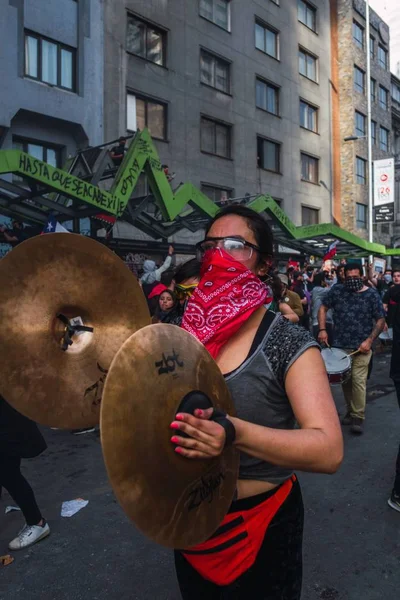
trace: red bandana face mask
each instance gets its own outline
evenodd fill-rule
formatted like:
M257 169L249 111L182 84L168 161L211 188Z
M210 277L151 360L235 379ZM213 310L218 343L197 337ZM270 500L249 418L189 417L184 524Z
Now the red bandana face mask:
M200 282L189 301L182 322L182 327L196 337L207 349L213 358L217 356L221 348L252 314L256 310L264 304L268 306L272 301L272 294L270 289L242 263L234 260L223 249L214 249L206 252L202 266Z

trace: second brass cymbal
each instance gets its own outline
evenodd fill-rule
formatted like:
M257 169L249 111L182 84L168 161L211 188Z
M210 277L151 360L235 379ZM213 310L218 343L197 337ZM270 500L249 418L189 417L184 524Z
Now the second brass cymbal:
M145 298L135 277L118 257L103 245L85 236L63 233L56 233L34 237L20 244L0 261L0 347L1 351L0 372L0 393L15 408L28 417L42 424L62 428L71 429L91 426L99 422L100 405L105 377L115 353L132 333L151 322ZM94 331L71 332L71 346L67 342L66 327L71 324L71 318Z
M213 406L233 415L234 409L229 392L219 368L205 348L189 333L173 325L160 324L146 327L133 334L124 344L113 359L105 385L101 413L101 436L103 453L110 480L120 504L138 528L150 538L165 546L179 548L188 548L207 539L218 527L228 510L235 492L240 456L234 446L227 447L218 458L207 460L195 460L178 456L170 439L175 432L169 428L178 410L185 412L181 402L196 392L207 397Z

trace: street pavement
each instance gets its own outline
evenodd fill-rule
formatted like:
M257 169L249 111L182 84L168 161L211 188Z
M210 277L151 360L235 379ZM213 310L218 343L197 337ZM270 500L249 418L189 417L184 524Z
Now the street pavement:
M35 490L40 507L51 527L51 536L29 549L11 553L15 560L10 566L0 568L0 599L8 600L181 600L174 573L172 553L145 539L127 519L115 499L105 472L98 433L75 437L67 432L44 429L49 449L37 459L24 461L23 471ZM366 429L363 437L354 437L345 429L345 459L340 471L333 476L300 474L306 510L304 549L304 580L302 600L400 600L400 514L388 507L387 500L392 486L400 432L400 416L393 386L388 378L389 354L378 354L375 359L374 371L369 385ZM0 555L8 553L7 545L23 523L20 512L4 514L6 506L13 503L6 492L0 502ZM61 502L79 497L89 500L89 505L71 518L61 518ZM343 413L343 401L340 388L333 389L339 411Z

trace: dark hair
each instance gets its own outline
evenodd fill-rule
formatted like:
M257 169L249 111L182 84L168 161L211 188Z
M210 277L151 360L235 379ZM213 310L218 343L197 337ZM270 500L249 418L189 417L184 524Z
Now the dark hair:
M127 138L123 136L120 136L118 140L118 141L122 142L120 141L127 141Z
M265 258L269 257L273 257L273 235L270 227L267 221L262 215L247 207L242 205L230 205L221 209L216 215L208 224L205 233L207 235L214 223L223 217L230 215L235 215L244 218L249 228L254 234L258 248L259 247L261 257Z
M400 263L398 264L396 264L392 266L392 274L394 274L396 272L400 272Z
M188 279L196 277L200 278L201 265L197 259L191 259L178 267L174 275L174 279L176 284L180 284L184 281Z
M162 291L158 297L158 302L160 299L162 294L167 293L170 295L172 300L173 300L174 306L175 306L177 302L177 298L175 294L172 290L166 289Z
M322 284L325 283L326 277L325 272L321 272L314 276L314 286L318 286L322 287Z
M347 263L344 268L344 272L345 276L347 276L348 271L357 270L358 270L361 277L363 276L363 271L362 266L358 263Z
M278 276L274 275L269 281L269 284L271 289L273 293L273 298L275 302L279 302L281 299L283 290L285 285Z

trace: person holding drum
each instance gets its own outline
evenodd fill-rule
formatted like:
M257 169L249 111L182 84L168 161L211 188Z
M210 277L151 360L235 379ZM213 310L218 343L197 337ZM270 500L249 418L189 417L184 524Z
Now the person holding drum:
M348 411L342 420L343 425L351 425L351 432L357 434L362 434L365 416L366 396L366 386L368 374L368 368L372 354L372 345L384 328L385 324L385 317L381 299L377 291L364 285L362 267L354 263L348 263L345 267L345 285L338 284L332 287L324 297L318 315L318 322L319 330L318 339L321 344L327 344L328 340L326 321L326 316L329 309L333 310L334 332L334 346L343 350L348 354L352 354L351 376L342 385Z
M244 206L234 205L222 209L208 226L205 239L197 247L202 263L201 280L188 303L182 326L202 341L224 374L234 402L237 417L225 416L229 429L210 419L214 410L196 410L193 415L178 413L171 425L171 440L176 452L189 461L201 459L211 460L221 454L226 443L232 442L240 452L241 459L236 497L227 516L210 539L197 547L175 552L176 570L183 600L238 600L250 598L256 600L299 600L301 595L302 569L303 501L295 470L334 474L343 459L343 441L337 414L318 345L309 332L291 323L281 315L268 310L273 295L260 279L266 276L273 251L272 236L269 226L262 216Z

